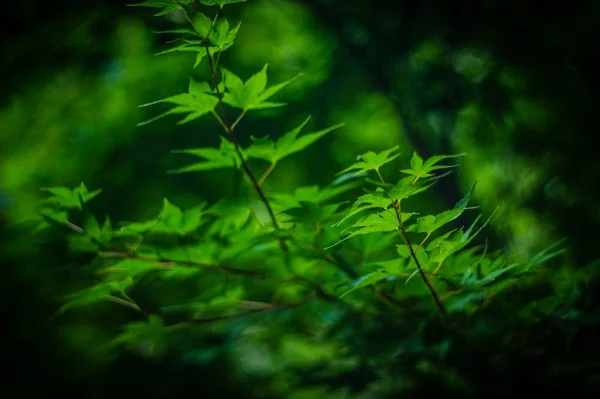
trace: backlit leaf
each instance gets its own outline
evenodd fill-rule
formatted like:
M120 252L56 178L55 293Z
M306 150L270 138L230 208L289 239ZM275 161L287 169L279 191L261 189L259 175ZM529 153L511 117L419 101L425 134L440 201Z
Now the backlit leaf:
M138 107L145 107L161 103L169 103L177 106L168 111L144 122L138 123L138 126L146 125L163 117L172 114L188 114L185 118L177 123L182 124L187 123L213 111L219 101L215 96L208 94L211 90L207 82L197 82L190 78L190 83L188 89L189 93L184 93L172 96L164 99L141 105Z
M377 153L370 151L358 157L359 161L349 167L338 173L338 174L342 174L354 170L354 174L364 173L368 171L379 171L380 167L390 162L399 156L399 154L393 154L398 148L398 146L393 147L393 148Z
M267 69L268 65L265 65L262 70L248 79L245 83L237 76L223 67L221 68L225 85L227 92L224 93L223 102L235 108L239 108L244 110L261 109L283 106L286 103L277 103L267 102L267 100L279 91L299 77L299 75L287 81L271 87L267 88Z
M188 154L200 157L203 161L192 164L188 166L169 171L169 173L174 174L192 172L204 171L223 168L233 168L240 167L241 163L236 151L235 146L226 139L222 138L220 148L214 148L210 147L172 151L176 153Z
M298 137L302 129L311 118L308 117L297 127L284 135L275 142L266 138L258 139L252 137L254 143L243 151L249 158L256 158L265 160L273 164L288 156L301 151L328 133L343 126L345 124L338 124L322 130L305 134L300 137Z

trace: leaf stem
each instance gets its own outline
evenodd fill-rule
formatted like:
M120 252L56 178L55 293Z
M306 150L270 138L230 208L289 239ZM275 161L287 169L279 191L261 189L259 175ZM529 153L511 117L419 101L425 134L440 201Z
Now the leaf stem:
M415 250L415 253L417 253L422 246L423 246L430 236L431 233L427 233L425 237L422 241L417 247Z
M219 123L223 128L226 132L227 131L227 127L223 120L221 118L218 114L218 113L213 110L211 112L212 114Z
M107 299L112 302L117 303L124 306L139 312L141 312L141 308L136 304L127 300L120 298L115 296L109 295Z
M261 176L258 181L259 186L263 186L262 185L266 179L270 174L272 172L276 165L276 162L272 162L269 166Z
M237 125L241 120L248 110L244 109L232 124L231 126L231 130L233 131Z
M376 169L375 170L378 176L383 184L386 184L385 181L382 176L378 168Z

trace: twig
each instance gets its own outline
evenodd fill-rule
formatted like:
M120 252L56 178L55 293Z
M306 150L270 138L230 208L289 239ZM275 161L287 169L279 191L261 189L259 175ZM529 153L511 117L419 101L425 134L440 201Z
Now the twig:
M400 207L400 201L397 200L392 203L392 207L394 208L398 221L398 225L397 229L402 239L407 246L409 250L411 256L417 266L418 271L422 279L425 283L430 292L433 299L441 315L444 316L447 314L446 310L437 293L426 276L422 268L414 250L407 235L403 225L401 216Z
M258 181L249 167L242 153L241 148L232 128L227 122L226 111L221 93L217 81L216 83L215 68L212 57L210 54L208 43L205 47L213 82L221 110L221 124L225 131L230 142L234 145L236 153L240 160L242 168L249 179L251 184L259 196L266 208L273 226L276 230L280 229L273 210L270 203L260 185ZM279 242L283 252L285 253L290 252L284 240L280 237Z
M187 266L196 266L204 268L217 269L223 270L235 274L250 276L264 277L266 274L260 271L242 269L226 266L202 263L191 260L176 260L158 257L154 257L135 254L130 254L120 251L114 252L99 252L97 256L106 257L112 257L128 259L134 259L150 261L154 261L161 264L164 268L171 267L176 264Z
M273 226L276 230L280 229L273 210L264 192L243 156L240 145L233 131L235 127L246 111L245 109L242 113L232 125L229 125L227 121L226 112L219 86L216 80L216 70L215 63L209 49L209 37L222 10L219 10L213 19L206 37L206 44L204 45L207 56L213 85L214 85L223 117L219 117L217 113L213 111L213 114L222 126L230 142L234 145L236 153L240 160L243 171L247 176L251 184L259 196L266 208ZM289 250L283 238L280 238L279 241L282 251L287 254ZM186 8L182 7L186 19L193 25L191 18L189 16ZM289 257L286 254L286 259Z
M218 316L210 318L191 318L179 320L178 321L177 325L187 324L190 325L203 325L210 324L222 321L227 321L250 316L261 313L267 313L285 309L289 309L303 305L306 302L302 301L301 302L279 305L269 305L259 308L231 315L222 316ZM145 315L156 315L168 319L169 317L164 315L160 312L146 310L140 307L136 304L114 296L109 296L107 300L129 308Z

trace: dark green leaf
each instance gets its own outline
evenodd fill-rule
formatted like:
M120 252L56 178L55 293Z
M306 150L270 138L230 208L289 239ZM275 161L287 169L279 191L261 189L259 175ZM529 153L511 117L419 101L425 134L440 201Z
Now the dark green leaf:
M119 293L124 292L127 288L133 284L133 280L130 276L121 281L117 281L102 283L83 290L69 296L66 303L59 310L59 314L76 307L86 306L92 304L105 301L113 293Z
M200 4L201 3L208 6L218 6L222 8L224 6L228 4L231 4L243 2L248 1L246 0L200 0Z
M339 297L341 298L360 288L370 286L390 276L386 270L381 269L362 276L345 285L350 288Z

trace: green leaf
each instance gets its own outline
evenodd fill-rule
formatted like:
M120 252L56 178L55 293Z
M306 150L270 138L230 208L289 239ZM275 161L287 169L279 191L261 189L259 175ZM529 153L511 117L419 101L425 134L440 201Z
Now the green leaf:
M388 195L391 201L400 201L420 193L426 190L435 183L423 184L427 181L417 181L415 182L413 178L408 177L402 179L388 191Z
M228 4L231 4L243 2L248 1L246 0L200 0L200 4L201 3L208 6L218 6L222 8L224 6Z
M183 211L178 207L171 203L165 198L163 201L163 207L156 219L140 223L129 223L120 231L120 235L127 235L132 233L139 234L174 234L182 236L196 231L204 222L205 208L204 204Z
M358 157L359 161L349 167L338 173L338 175L345 173L349 171L355 170L354 174L358 174L363 173L370 171L377 171L378 173L380 167L390 162L399 156L399 154L393 154L398 148L398 146L393 147L393 148L377 153L370 151Z
M512 270L517 266L519 266L517 264L513 264L505 267L501 269L495 270L491 272L484 276L484 278L479 281L480 286L481 285L486 285L491 283L497 280L502 276L507 274L508 272Z
M107 215L102 226L101 226L95 217L89 212L84 220L83 226L83 230L85 235L90 237L100 244L105 244L109 243L112 237L112 227L110 219Z
M300 207L295 207L285 212L292 217L292 220L297 220L306 223L314 224L323 222L332 216L337 210L341 204L321 205L311 201L300 201L299 203Z
M525 266L525 270L528 270L535 266L539 265L549 260L566 253L566 249L564 248L557 249L556 251L552 252L551 251L561 246L565 241L565 239L562 239L550 245L532 257L529 262Z
M154 15L156 16L161 16L169 14L180 10L181 7L175 1L163 0L148 0L141 3L131 4L127 4L127 6L138 7L163 8L163 10Z
M320 189L317 185L297 187L293 194L287 193L275 193L271 194L273 208L277 212L283 212L289 209L302 207L300 202L311 202L317 204L321 204L339 195L359 186L360 182L355 182L332 187L330 186Z
M98 195L103 190L100 189L89 192L84 183L82 183L77 187L73 189L65 187L57 187L41 188L52 195L44 201L44 202L63 209L71 209L75 208L80 210L82 209L82 205L90 201Z
M344 293L339 297L341 298L360 288L363 288L374 284L390 276L390 275L385 269L380 269L368 274L362 276L345 285L351 288Z
M414 152L410 162L411 166L411 169L407 169L401 170L401 172L409 175L413 176L415 182L420 179L433 176L432 172L436 170L450 168L458 166L456 165L438 165L438 163L445 159L459 157L466 154L450 155L442 155L434 156L428 159L424 163L422 158L415 152Z
M446 307L447 311L452 313L457 312L463 312L468 311L476 307L476 305L482 303L486 296L484 292L466 292L465 294L454 296L450 296L446 303Z
M414 152L410 162L411 168L416 170L420 169L423 165L423 159L415 152Z
M177 34L188 35L196 37L199 37L199 35L196 31L189 29L184 28L182 29L175 29L160 31L154 31L154 33L161 34Z
M61 211L54 209L46 208L39 211L40 216L48 222L56 224L63 225L69 223L68 216L68 211Z
M345 230L353 229L350 234L341 240L325 249L329 249L348 239L358 235L376 233L382 233L394 231L398 228L398 222L396 214L389 210L381 212L364 217ZM402 213L401 216L403 223L410 219L414 213Z
M490 221L497 209L497 207L482 226L473 234L473 231L478 222L481 217L481 215L477 217L470 227L464 233L462 229L452 231L434 240L428 245L427 250L432 251L430 255L430 262L440 264L453 254L459 251L471 242L483 229Z
M268 65L265 65L262 70L248 79L245 83L237 76L223 67L221 68L225 85L227 92L224 93L223 102L235 108L239 108L244 110L263 109L282 106L286 103L274 103L266 101L284 87L297 79L300 75L280 84L266 88L267 82L267 69Z
M457 203L453 209L445 211L435 216L430 215L417 219L417 223L410 226L406 229L408 232L424 233L430 234L442 227L444 225L458 218L466 209L469 201L476 185L476 181L467 194L459 201Z
M205 51L197 51L197 53L195 61L193 67L196 68L202 61L207 55L206 49L203 50ZM209 47L209 52L211 57L212 57L218 52L223 51L227 49L232 45L230 44L221 48L211 47ZM186 51L188 50L183 50Z
M298 137L300 132L310 119L308 116L299 126L290 131L285 134L275 142L266 138L259 139L252 137L253 144L244 150L245 154L251 158L263 159L273 164L288 156L303 150L315 142L328 133L345 125L343 124L338 124L316 132L312 132Z
M241 164L241 161L238 156L234 145L224 138L221 138L221 144L219 149L209 147L192 149L178 150L172 151L175 153L190 154L203 159L203 161L192 164L188 166L169 171L169 173L174 174L203 171L224 168L239 168Z
M177 124L182 124L187 123L213 111L219 101L214 95L208 94L211 90L207 82L197 82L190 78L190 83L188 89L189 93L183 93L160 100L138 106L145 107L161 103L170 103L176 105L174 108L149 120L139 123L138 126L146 125L163 117L172 114L189 114Z
M190 17L192 21L192 25L195 31L203 38L207 38L212 27L212 23L211 19L204 14L195 10L191 10Z
M116 279L135 278L155 270L160 270L162 267L158 261L143 259L130 258L132 259L123 259L107 267L103 268L100 272L109 279Z
M183 266L174 266L163 269L161 273L162 278L169 280L176 280L181 281L190 278L199 274L203 270L200 268L191 267Z
M136 7L145 7L162 8L172 6L177 4L174 1L170 0L147 0L141 3L127 4L127 6Z
M230 47L234 42L240 27L241 23L231 30L229 30L229 23L226 18L222 17L217 20L215 25L209 36L210 43L217 47L221 51L225 49Z
M67 297L67 302L59 309L58 314L60 314L70 309L89 305L107 300L112 293L122 293L133 284L133 280L130 276L120 281L115 281L103 283L87 288Z
M469 202L476 186L477 182L478 181L475 181L468 192L467 193L462 199L455 204L454 209L466 209Z
M126 324L123 332L111 341L111 345L124 345L130 348L141 350L147 355L151 355L163 349L164 344L164 340L166 332L162 318L156 315L150 315L147 321L143 322L131 322Z
M351 217L359 213L369 209L377 209L377 208L385 210L392 204L392 200L383 195L385 190L379 188L373 193L371 193L360 196L354 203L350 209L342 219L333 226L338 226Z

